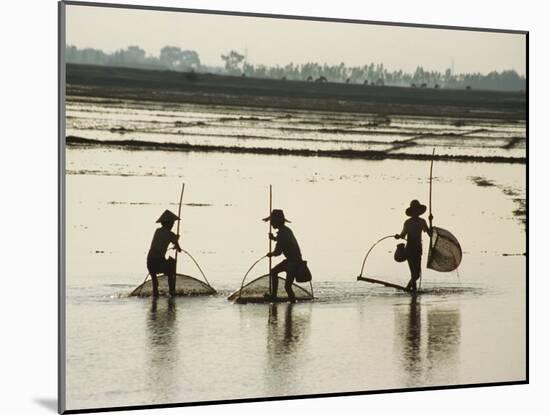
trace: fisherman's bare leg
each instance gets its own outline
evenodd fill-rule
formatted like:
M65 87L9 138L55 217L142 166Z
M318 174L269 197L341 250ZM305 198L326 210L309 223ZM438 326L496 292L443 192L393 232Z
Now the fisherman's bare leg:
M158 280L157 276L160 271L159 262L153 259L149 258L147 260L147 268L151 277L152 283L152 289L153 287L152 295L153 297L157 297L159 296L158 287Z
M174 274L171 274L167 275L168 279L169 293L172 297L176 295L176 275Z
M411 274L411 278L406 288L416 294L417 288L416 281L420 278L421 272L421 253L415 253L408 253L407 260Z
M278 282L279 284L278 275L279 273L288 271L287 270L287 262L288 261L284 260L283 261L272 268L270 276L271 282L271 290L270 295L274 298L276 298L278 290Z
M287 293L288 297L291 302L295 302L296 301L295 294L293 291L292 287L294 280L294 279L291 275L290 277L288 271L287 274L285 282L285 290Z
M174 259L170 257L167 261L167 273L166 273L168 280L169 293L171 297L177 296L176 295L176 263Z
M152 287L152 296L156 298L159 296L158 287L158 281L157 274L155 273L151 273Z
M273 297L276 298L278 290L278 274L272 272L271 276L270 274L271 284L271 290L269 294Z

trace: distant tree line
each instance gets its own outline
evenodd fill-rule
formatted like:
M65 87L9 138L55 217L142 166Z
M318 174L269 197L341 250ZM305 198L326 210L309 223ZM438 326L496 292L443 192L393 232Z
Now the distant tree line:
M371 63L367 65L349 67L342 63L335 65L312 63L297 65L290 63L284 66L269 67L265 65L252 65L243 61L238 70L234 63L225 69L232 74L242 74L246 76L323 82L327 81L352 83L357 84L403 86L426 88L478 89L518 91L525 90L526 86L525 76L520 76L515 70L509 70L500 72L494 71L487 74L475 73L469 73L453 74L450 68L443 73L436 71L428 71L419 65L413 73L408 73L401 70L388 70L382 63L378 64Z
M245 55L233 50L221 55L224 67L211 67L202 65L198 53L192 50L186 50L173 46L166 46L161 49L159 56L147 56L145 51L138 46L130 46L125 50L118 50L109 54L100 50L89 48L81 49L68 45L66 49L66 62L75 63L133 67L148 69L164 69L180 71L208 72L250 77L323 82L341 82L358 84L402 86L425 88L481 89L494 90L525 91L526 87L526 79L513 70L499 72L493 71L487 74L475 73L454 74L449 68L444 72L424 70L420 65L412 74L401 70L389 70L382 64L371 63L360 66L347 66L343 63L332 65L313 63L298 64L290 63L284 66L253 65L247 62Z
M146 52L138 46L130 46L125 50L121 49L109 54L97 49L90 48L80 49L74 46L66 46L65 58L67 63L75 63L90 64L112 66L121 66L141 68L164 69L182 71L201 70L201 64L198 53L191 50L182 50L181 48L172 46L166 46L162 48L158 57L152 56L146 56Z

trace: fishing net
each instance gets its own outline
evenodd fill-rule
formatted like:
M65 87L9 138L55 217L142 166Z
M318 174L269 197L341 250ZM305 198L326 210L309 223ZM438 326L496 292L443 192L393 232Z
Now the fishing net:
M204 282L190 276L182 274L176 274L176 295L181 296L187 296L210 295L217 293L213 288ZM136 288L129 296L152 296L152 280L149 279ZM169 294L168 279L165 275L158 276L158 288L160 296Z
M457 239L448 231L444 229L432 226L431 248L429 252L427 268L442 272L447 272L455 270L460 264L462 257L462 252L461 247Z
M264 294L269 293L269 275L264 275L248 283L242 287L242 292L239 290L231 294L227 299L231 301L248 302L267 302L264 298ZM312 300L313 298L312 294L295 283L292 287L297 300ZM279 283L277 293L277 301L282 301L280 302L288 301L288 297L284 288L285 282L284 278L279 277Z

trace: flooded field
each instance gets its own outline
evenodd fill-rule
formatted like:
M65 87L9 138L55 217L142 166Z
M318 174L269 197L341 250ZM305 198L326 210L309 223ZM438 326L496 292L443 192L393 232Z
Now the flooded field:
M296 111L69 97L67 101L67 135L94 141L68 142L66 154L67 409L311 394L525 380L526 265L525 122L508 120ZM453 231L465 251L459 273L423 272L422 294L415 299L405 293L356 281L365 253L378 238L400 232L411 198L428 203L429 161L434 146L438 156L455 156L453 160L435 160L433 196L434 225ZM283 208L313 274L315 301L308 303L268 305L237 305L226 301L252 263L267 252L267 226L260 220L268 214L268 186L272 184L275 208ZM139 299L126 297L147 275L145 259L158 217L164 209L177 210L181 182L185 182L181 244L196 258L219 294L205 298ZM396 241L388 238L368 258L365 275L405 285L409 277L408 265L393 262ZM348 151L374 151L379 159L345 158ZM198 271L188 259L178 261L178 271L198 276ZM258 149L290 149L286 155L262 154ZM185 151L161 148L167 143L188 145ZM256 276L267 272L267 262L259 264Z
M344 157L350 153L367 151L377 156L394 158L429 155L435 146L438 157L449 156L459 159L485 159L489 161L496 157L501 161L516 161L525 159L525 123L513 120L432 117L426 116L392 116L375 113L330 113L318 111L285 111L277 109L262 109L163 103L80 98L75 97L74 102L69 101L67 109L67 135L101 142L117 140L127 147L138 141L142 146L150 146L171 144L186 145L189 150L196 146L245 152L281 149L299 154L305 150L313 150L321 153L332 151L331 155Z

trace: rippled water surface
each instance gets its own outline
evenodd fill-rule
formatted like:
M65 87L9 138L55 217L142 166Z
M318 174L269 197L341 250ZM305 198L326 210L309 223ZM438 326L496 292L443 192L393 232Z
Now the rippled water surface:
M401 231L405 209L414 197L427 204L429 163L422 161L385 160L377 161L338 158L168 151L152 149L131 150L118 146L68 146L67 151L66 201L67 271L67 409L293 395L522 380L525 376L526 241L525 236L525 164L445 162L434 163L433 224L451 230L463 245L464 257L459 272L444 274L424 270L421 295L415 298L392 289L356 281L365 252L377 239ZM133 103L96 104L69 100L67 134L104 140L116 137L164 142L173 140L231 146L342 148L386 148L415 137L413 145L402 145L394 151L415 151L457 154L494 154L525 157L525 125L500 122L394 117L385 125L378 115L364 116L189 106L155 107ZM273 184L274 207L284 208L314 276L315 302L269 305L236 305L225 299L239 284L248 267L267 251L266 226L260 219L268 214L268 184ZM185 185L181 243L199 262L219 295L204 298L150 299L127 298L127 294L146 277L145 258L158 216L166 208L176 211L182 181ZM365 275L405 285L408 279L407 265L393 262L394 239L388 239L377 246L367 261ZM191 261L182 258L177 267L183 272L199 276ZM264 261L251 274L264 275L268 265Z

